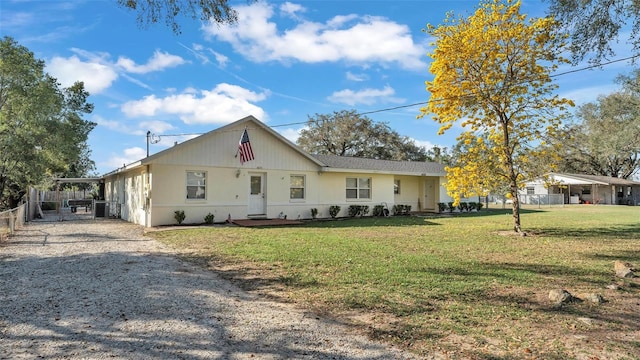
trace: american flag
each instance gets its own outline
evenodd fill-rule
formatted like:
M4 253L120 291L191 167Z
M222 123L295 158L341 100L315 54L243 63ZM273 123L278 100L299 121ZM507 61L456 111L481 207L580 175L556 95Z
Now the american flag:
M240 162L242 164L245 162L253 160L254 156L248 134L247 129L245 129L241 138L239 142L239 146Z

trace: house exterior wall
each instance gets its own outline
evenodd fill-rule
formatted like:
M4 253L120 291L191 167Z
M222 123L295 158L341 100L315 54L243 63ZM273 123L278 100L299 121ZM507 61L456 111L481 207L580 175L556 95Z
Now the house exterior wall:
M184 223L204 223L205 216L210 213L214 215L214 222L222 222L228 219L244 219L249 218L251 175L263 175L265 213L256 216L275 218L285 214L288 219L311 219L311 208L318 209L318 217L329 217L329 207L335 205L341 206L340 216L347 216L349 205L369 205L371 215L374 206L384 204L390 208L397 203L411 205L413 210L419 210L418 203L424 198L425 180L432 184L428 196L442 199L444 178L417 176L400 176L402 187L401 193L394 196L394 175L386 173L326 169L265 129L251 122L246 122L255 158L241 165L237 156L238 141L245 128L244 124L205 134L145 159L130 169L105 176L105 198L118 208L123 219L140 225L151 226L175 224L175 211L183 210L185 214ZM346 178L371 178L370 199L346 199ZM204 199L187 199L187 172L206 173L204 185L198 184L196 188L204 190ZM291 175L304 176L304 199L291 199Z

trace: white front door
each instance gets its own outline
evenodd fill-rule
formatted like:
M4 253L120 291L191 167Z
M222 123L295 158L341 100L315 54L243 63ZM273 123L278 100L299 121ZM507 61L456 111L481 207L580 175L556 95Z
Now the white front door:
M250 174L249 195L248 216L256 215L265 215L265 188L264 184L265 174L262 173L258 174Z
M436 183L434 179L426 179L424 185L424 205L423 205L425 210L431 210L435 209L435 190L436 186L435 185Z

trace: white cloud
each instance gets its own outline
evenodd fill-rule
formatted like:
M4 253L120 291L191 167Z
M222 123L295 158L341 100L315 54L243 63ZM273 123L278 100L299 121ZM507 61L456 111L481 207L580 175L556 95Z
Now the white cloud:
M305 128L295 129L291 128L287 128L285 129L279 130L279 133L284 137L290 141L295 144L300 136L300 132Z
M368 76L365 74L355 74L349 71L346 74L346 78L351 81L354 81L359 82L364 81L368 79Z
M131 148L124 149L122 154L117 154L113 153L108 160L103 163L104 167L116 169L132 163L139 160L143 159L146 155L146 149L139 147L133 147Z
M95 61L84 62L75 55L68 58L60 57L53 57L47 64L46 71L56 78L62 86L67 87L71 86L74 82L79 81L84 82L85 89L91 94L97 94L108 88L118 78L118 74L110 67Z
M422 147L423 147L428 150L434 147L436 145L431 142L432 141L424 140L419 140L411 138L411 140L413 140L417 146Z
M361 104L370 105L382 103L400 103L404 102L404 99L393 97L395 90L389 86L386 86L382 89L373 89L369 88L358 91L347 89L335 92L327 98L331 102L347 104L347 105L354 106L357 104Z
M285 2L280 6L280 10L284 15L292 18L297 19L298 17L297 13L300 12L305 12L306 10L302 5L296 4L289 2Z
M219 67L222 68L226 67L226 65L229 60L230 59L226 56L211 49L209 51L213 54L217 62Z
M266 122L266 114L262 108L253 104L267 98L268 92L256 93L238 86L223 83L218 85L212 90L193 91L193 89L177 94L172 94L160 99L154 95L147 96L140 100L127 102L121 106L121 110L127 117L144 117L166 115L178 115L183 122L189 124L225 124L243 118L249 113Z
M167 68L174 67L184 64L186 62L182 57L157 50L156 50L151 58L143 65L138 65L132 60L126 57L120 56L116 64L116 65L122 68L129 73L142 74L157 71L161 71Z
M258 2L248 6L238 6L238 22L236 26L222 27L212 23L203 27L206 36L230 43L236 51L255 62L278 61L282 62L297 61L309 63L343 61L362 64L373 63L385 64L396 63L407 69L426 69L426 65L422 60L426 51L422 46L414 43L409 27L381 17L349 15L333 17L324 23L298 20L294 27L280 30L275 22L270 19L274 16L273 6L262 2ZM304 8L287 2L287 8L299 12Z
M604 85L582 88L558 94L559 96L565 98L573 100L577 106L582 105L589 102L595 102L600 95L607 95L619 90L619 86L615 84L610 84Z

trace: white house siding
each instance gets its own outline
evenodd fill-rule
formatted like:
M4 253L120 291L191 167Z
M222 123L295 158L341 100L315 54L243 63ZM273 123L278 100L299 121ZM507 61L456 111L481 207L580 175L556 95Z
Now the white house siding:
M396 176L395 179L400 181L400 194L394 194L394 200L388 204L390 207L397 204L406 205L410 205L413 211L419 211L424 209L424 202L419 201L425 197L425 187L423 178L415 176Z
M145 177L144 168L139 168L134 171L127 173L124 179L124 201L121 205L121 214L122 218L130 222L141 225L145 225L145 209L144 184Z
M347 216L349 205L368 205L371 211L375 205L386 204L391 208L395 203L410 204L414 210L418 210L418 203L425 195L425 176L402 175L401 194L394 196L394 174L379 171L351 170L326 167L271 131L252 121L240 122L236 125L231 125L190 140L139 161L105 176L105 187L107 200L120 205L122 219L147 226L157 226L175 223L175 210L185 211L185 223L203 223L208 212L214 215L214 221L221 222L230 217L234 219L246 219L251 215L275 218L284 214L289 219L311 219L311 208L317 208L319 217L329 217L329 206L340 205L341 211L337 216ZM265 213L249 213L250 197L250 178L252 174L263 174ZM346 177L371 177L371 199L346 199ZM205 199L187 199L186 172L206 172ZM242 164L236 156L239 139L246 126L255 158ZM290 178L293 174L305 176L305 199L290 199ZM443 196L441 185L445 180L434 176L432 184L441 190L432 189L435 203Z
M365 205L369 206L370 216L374 206L385 204L390 207L394 204L393 183L394 176L389 174L383 174L336 172L326 172L319 175L318 180L319 184L318 191L319 196L317 206L320 217L329 217L329 207L335 205L340 206L341 210L338 216L347 216L349 205ZM371 178L371 199L346 199L346 178Z
M207 213L212 213L216 222L229 218L247 218L250 173L264 173L265 199L267 206L267 217L275 217L289 208L295 207L295 216L305 217L304 212L310 213L310 206L305 205L310 199L289 201L290 175L305 175L307 197L314 196L312 191L316 186L316 178L320 167L268 132L252 123L248 123L248 131L255 158L242 164L236 155L239 140L245 125L214 132L178 145L180 147L159 155L152 160L153 178L158 180L152 183L152 220L150 226L175 223L174 214L175 210L185 210L185 223L202 223ZM198 200L186 198L186 175L188 171L206 172L206 199Z

